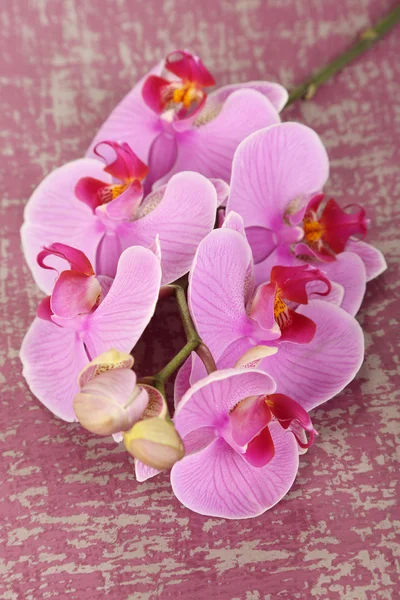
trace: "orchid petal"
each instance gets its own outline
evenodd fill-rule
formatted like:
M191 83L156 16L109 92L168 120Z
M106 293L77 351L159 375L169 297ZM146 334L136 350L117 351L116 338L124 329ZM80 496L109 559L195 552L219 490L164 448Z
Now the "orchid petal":
M96 145L104 140L121 140L133 148L137 156L148 165L148 155L151 144L155 138L162 129L162 124L158 115L153 112L142 99L142 91L143 85L149 75L154 74L160 75L163 67L163 62L159 62L149 73L144 76L122 100L115 108L100 128L95 137L92 141L86 155L91 157L95 156L94 149Z
M330 282L322 272L315 268L311 268L306 264L299 266L292 267L284 266L274 266L271 271L271 281L275 282L278 287L281 291L281 296L286 299L293 302L307 305L308 299L306 288L307 283L311 281L319 281L323 283L325 289L319 294L325 296L329 294L331 287Z
M221 179L211 178L210 180L214 187L217 193L217 207L222 207L226 206L227 198L228 200L230 190L230 186L226 182Z
M329 294L323 297L323 301L329 302L337 306L341 306L344 296L345 291L343 286L336 282L331 282L331 290ZM322 282L318 281L312 281L307 284L306 288L308 297L309 300L316 299L321 299L321 292L325 292L326 286Z
M83 177L76 183L75 190L75 195L78 200L84 203L94 212L97 207L101 204L99 193L103 188L109 185L109 183L101 180L96 179L92 177Z
M188 299L190 310L200 336L205 339L216 361L231 343L238 340L246 334L246 328L251 330L252 325L247 315L244 301L246 290L246 277L248 266L251 261L251 251L244 237L238 232L227 228L223 228L211 232L200 244L194 260L189 282Z
M298 310L294 311L288 308L288 321L284 328L281 327L281 336L278 342L290 342L298 344L309 344L315 336L316 326L313 320L302 314Z
M222 225L222 228L226 228L234 230L238 232L246 239L246 234L244 228L243 220L241 216L237 213L231 210L226 216Z
M346 245L345 250L356 254L360 257L364 264L366 271L367 282L375 278L384 272L387 268L387 263L381 251L373 246L362 241L349 239Z
M311 420L306 410L297 402L288 396L276 392L268 397L267 403L274 416L281 424L285 429L289 427L292 421L295 421L300 424L302 428L309 432L313 432L314 430Z
M263 329L267 331L273 329L275 325L274 310L275 297L277 289L276 283L271 282L259 286L256 291L250 307L249 316Z
M260 366L273 377L277 384L279 391L293 398L307 411L321 404L340 392L354 377L362 364L364 353L364 342L362 330L356 320L342 309L331 304L320 300L311 300L308 305L303 305L298 308L297 312L311 319L316 325L316 334L309 344L280 343L277 354L265 359Z
M279 113L284 107L288 98L288 92L284 87L277 83L266 81L250 81L246 82L226 85L212 92L208 95L207 102L215 106L222 105L233 92L242 89L252 89L264 95L272 104Z
M229 183L233 156L239 143L251 133L263 127L279 122L279 116L272 104L258 92L248 89L244 89L235 92L227 99L220 112L215 118L203 125L192 128L188 135L180 139L177 158L173 168L166 177L157 183L162 184L173 174L181 171L192 170L199 172L209 178L219 178Z
M144 463L137 459L134 459L135 473L136 480L139 482L143 482L157 475L163 471L159 470L144 464Z
M37 284L45 293L51 293L54 283L54 274L50 271L40 268L36 261L36 257L43 247L52 244L55 240L80 249L87 257L90 262L94 264L96 248L102 232L92 211L86 204L78 200L75 194L75 186L81 178L87 176L111 182L111 177L103 173L103 166L98 160L86 159L81 159L65 165L54 171L43 180L33 193L25 209L24 217L25 221L21 230L22 243L25 258ZM65 263L56 257L52 263L59 272L65 269Z
M132 219L143 198L143 187L139 181L135 180L115 199L96 210L104 210L108 217L113 220L117 220Z
M101 141L93 149L95 155L105 160L106 164L104 171L113 177L122 181L142 180L148 175L148 167L136 155L132 150L130 146L126 143L121 144L113 141ZM108 159L108 149L112 150L113 155L111 160ZM102 152L98 151L101 146Z
M306 263L293 255L286 246L281 246L275 249L264 262L256 265L254 272L256 282L264 281L268 277L270 272L275 265L296 266L303 267ZM335 265L336 261L319 263L320 270L327 275L330 280L331 286L331 290L329 294L323 296L324 301L340 306L343 300L345 292L343 285L339 282L333 281L334 275L331 273L329 265L333 265L335 270L341 265ZM317 299L321 299L321 293L325 294L327 285L319 281L309 281L306 286L307 293L309 300ZM352 288L349 298L359 297L360 289L359 284L362 277L362 269L355 272L354 280L354 291ZM344 281L343 277L339 276L340 281Z
M273 459L275 452L274 442L268 427L263 428L259 434L252 439L249 443L246 451L243 456L250 465L257 468L264 467Z
M325 148L317 134L309 128L301 124L288 122L273 126L254 133L242 142L235 153L232 169L231 191L226 210L234 210L242 215L246 228L256 226L278 231L282 227L284 214L295 203L298 211L307 204L310 197L321 189L328 178L329 164Z
M316 260L325 263L332 262L336 260L336 255L325 247L323 247L319 250L308 245L302 242L295 244L294 251L295 255L305 257L312 261Z
M23 366L23 374L33 394L52 412L61 419L71 422L76 420L72 405L74 396L79 392L77 380L79 373L89 361L82 342L73 330L61 328L51 322L36 318L33 322L24 339L21 347L20 356Z
M145 79L142 89L142 96L143 100L149 108L157 114L161 114L166 106L163 98L165 90L171 85L168 79L154 75L150 75ZM148 160L149 164L152 161Z
M161 262L161 247L159 239L159 235L157 234L154 240L150 246L149 245L149 250L151 250L155 255L160 262Z
M284 431L278 423L271 423L270 429L275 449L275 457L263 468L252 467L242 456L237 453L222 439L218 439L200 452L187 455L173 467L171 474L171 482L173 490L179 501L192 510L203 515L230 518L245 518L257 516L273 506L288 492L296 476L298 465L298 455L297 446L294 436Z
M84 253L78 249L62 243L57 242L44 247L42 251L38 254L37 259L38 265L44 269L57 270L53 267L48 265L44 262L45 257L54 256L62 259L68 262L72 270L81 274L88 276L94 275L93 267ZM65 264L63 269L60 270L65 271Z
M270 422L272 418L272 414L265 401L262 395L257 397L248 397L242 400L232 411L229 416L233 440L240 446L245 446L265 428Z
M359 234L365 236L367 232L367 222L365 209L360 206L357 212L349 213L342 209L334 199L330 199L325 206L319 221L323 229L322 238L335 253L339 253L344 251L347 241L351 236Z
M101 288L101 301L105 298L109 291L111 287L113 280L113 278L105 275L97 275L97 278L100 284Z
M175 163L177 157L178 147L176 137L167 132L162 131L155 138L150 146L149 153L148 162L150 166L150 173L146 180L145 185L146 192L150 191L152 186L155 181L160 180L171 171Z
M146 214L132 223L126 225L124 229L118 231L125 247L134 244L138 244L149 247L158 233L161 249L161 264L163 273L162 284L168 283L177 279L186 273L190 268L197 248L202 239L212 230L215 221L216 203L216 192L213 185L198 173L186 172L175 175L166 186L164 193L158 190L146 198L145 209ZM151 207L152 197L157 198L160 193L162 197L153 210L146 208Z
M340 304L341 308L353 316L358 312L365 294L366 288L366 276L364 264L360 257L352 252L344 252L337 255L336 260L328 263L324 263L321 267L330 279L340 284L344 291L342 302Z
M193 352L186 360L177 373L174 384L174 406L176 407L181 400L183 396L188 390L191 384L191 376L193 365L193 358L197 357Z
M96 251L96 273L103 276L114 278L116 273L119 259L123 250L121 240L117 233L113 232L105 232L98 244Z
M100 284L94 275L89 276L75 271L64 271L59 276L54 287L51 297L51 309L53 313L59 317L66 318L72 318L79 314L89 313L98 301L101 295L101 288Z
M165 68L184 81L194 82L206 87L215 85L215 81L212 75L206 68L199 57L184 50L175 50L168 54L165 61Z
M283 245L274 249L265 260L255 265L254 270L254 276L256 284L257 285L261 284L270 279L270 274L272 269L275 265L282 266L294 266L298 265L300 266L304 264L304 262L294 256L291 251L289 246Z
M246 227L245 233L252 250L255 265L256 265L264 261L273 251L276 247L276 237L274 232L264 227L253 226L251 227Z
M244 369L227 369L216 371L194 384L185 394L175 410L174 422L176 427L183 440L190 433L202 427L214 427L242 400L250 396L256 396L274 393L275 389L275 383L269 376L260 371Z
M53 312L51 308L51 296L47 296L41 300L39 304L36 312L36 316L41 319L47 321L52 322L52 318Z
M161 271L160 264L156 256L150 250L140 247L132 247L123 252L118 263L118 269L113 283L107 295L96 310L90 315L85 334L85 342L92 357L101 354L110 348L114 348L128 353L136 343L153 315L158 297L161 277Z
M232 366L237 364L241 357L245 355L249 352L254 348L254 341L247 337L244 337L231 343L224 351L217 361L218 369L232 368ZM192 383L196 380L193 377L193 371L192 373L191 381ZM242 368L247 368L245 364Z

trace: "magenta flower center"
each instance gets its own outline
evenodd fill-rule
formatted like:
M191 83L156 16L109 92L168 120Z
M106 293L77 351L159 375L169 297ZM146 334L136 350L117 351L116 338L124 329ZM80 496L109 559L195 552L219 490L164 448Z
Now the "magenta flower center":
M128 187L129 183L123 184L116 184L103 187L98 190L97 194L101 205L106 204L114 200L122 194Z
M367 231L367 220L365 214L365 210L361 207L353 207L357 209L352 211L353 206L348 206L347 209L342 209L334 199L330 199L325 206L320 215L318 210L323 198L322 194L316 201L311 201L311 205L306 212L303 220L304 240L310 248L321 255L335 257L335 255L344 251L348 239L353 236L359 236L364 237Z

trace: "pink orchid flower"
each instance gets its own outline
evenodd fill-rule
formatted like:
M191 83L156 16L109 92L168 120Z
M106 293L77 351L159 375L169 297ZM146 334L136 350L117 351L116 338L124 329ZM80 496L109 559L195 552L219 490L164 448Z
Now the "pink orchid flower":
M243 441L246 446L244 456L249 463L256 467L264 466L274 457L274 445L268 428L272 420L278 421L283 428L292 432L297 441L299 454L305 453L312 444L316 434L309 416L305 410L294 400L286 395L275 392L266 396L254 397L249 397L241 401L235 408L231 415L231 423L235 430L235 439L252 434ZM191 357L187 360L179 371L175 383L174 390L175 410L191 386L207 377L205 366L196 354L192 353ZM254 370L264 357L276 354L276 348L269 348L260 346L251 349L242 356L234 367L238 370ZM153 477L162 471L150 467L135 459L136 479L141 482Z
M262 283L268 276L272 266L279 265L292 266L309 263L323 271L335 286L337 298L342 308L353 315L358 311L364 295L366 282L383 272L387 268L384 258L379 250L354 237L364 236L367 230L367 222L363 208L352 207L342 210L335 200L330 200L321 212L322 189L328 178L329 166L327 153L318 135L306 126L296 123L284 123L258 131L241 143L235 154L232 170L231 191L227 205L227 211L235 211L243 217L247 238L252 248L255 264L255 274L257 282Z
M45 248L37 259L45 268L50 269L43 261L46 256L52 255L70 263L71 270L61 272L55 283L53 293L41 303L37 315L23 341L20 356L23 366L23 373L32 392L43 404L57 416L67 421L76 421L73 407L74 396L79 392L78 375L91 360L112 348L129 353L143 332L154 312L159 292L161 277L160 262L151 250L140 247L133 247L124 251L119 260L116 276L110 287L110 282L105 282L95 276L93 268L83 252L63 244L58 243Z
M261 371L249 369L229 369L215 372L193 385L183 397L176 410L174 424L184 443L186 455L172 467L171 482L176 497L188 508L204 515L236 519L257 516L273 506L288 492L297 474L299 458L296 438L286 427L295 419L313 433L312 424L306 412L289 399L275 393L276 385L272 378Z
M84 158L69 163L56 170L43 180L30 199L25 210L25 221L21 233L25 257L37 284L46 293L50 293L53 283L52 275L37 264L36 257L42 246L51 244L54 239L80 249L94 266L97 274L114 277L120 255L127 248L134 245L149 247L158 234L162 253L162 283L168 283L180 277L188 271L199 242L214 226L218 192L220 199L226 195L226 185L221 182L215 182L215 186L198 173L180 173L173 177L167 185L144 197L142 182L147 173L147 168L132 151L128 145L107 141L95 147L96 154L104 158L105 164L99 160Z
M274 83L258 81L225 86L207 95L208 88L214 85L214 79L198 57L184 50L178 50L171 53L133 88L114 110L99 130L88 151L88 156L93 156L96 145L103 139L120 139L130 144L141 159L149 165L150 173L146 183L148 190L155 181L159 185L167 182L174 173L188 170L198 172L209 178L220 178L229 183L233 156L238 144L252 132L280 121L278 113L286 103L288 95L283 87Z
M204 342L209 348L220 369L234 367L240 358L252 349L275 346L278 352L263 359L259 366L274 378L279 392L296 400L304 409L309 410L340 392L354 377L362 363L364 346L362 330L356 320L346 312L333 304L322 300L309 299L308 286L314 280L327 286L326 280L317 269L302 265L299 269L276 267L271 273L272 281L257 288L253 282L251 248L242 232L226 226L210 233L200 244L194 260L189 280L189 307L198 332ZM228 225L236 225L228 216ZM204 373L191 380L197 381Z

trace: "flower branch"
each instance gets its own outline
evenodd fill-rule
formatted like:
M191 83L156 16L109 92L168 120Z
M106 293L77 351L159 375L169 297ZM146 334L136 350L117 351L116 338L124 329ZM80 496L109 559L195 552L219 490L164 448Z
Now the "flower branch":
M165 396L164 384L183 363L189 357L192 352L196 352L205 366L207 373L211 373L217 369L214 359L208 347L202 341L198 334L190 314L189 308L187 302L185 289L179 282L163 287L161 297L164 298L174 293L177 303L187 342L185 345L156 375L147 377L141 379L139 383L148 383L160 391Z
M22 344L21 357L28 385L43 404L66 422L78 421L96 435L113 435L135 459L136 480L143 481L172 466L171 482L175 495L184 505L204 515L229 518L255 517L276 504L290 488L298 470L299 454L308 449L316 433L307 413L340 392L355 376L363 360L364 339L356 318L368 283L387 268L382 252L363 241L369 225L363 206L342 209L335 199L324 200L323 189L330 173L327 152L317 134L301 123L279 122L281 108L300 98L310 99L319 86L380 39L400 18L399 6L364 34L349 50L288 94L280 84L268 82L233 84L209 93L216 82L199 57L182 50L173 51L122 101L97 134L86 156L61 167L44 180L28 202L22 234L24 251L35 278L46 295ZM158 300L174 294L186 338L184 346L158 373L137 380L131 353L153 316ZM170 419L164 383L185 363L174 392L175 412ZM226 219L214 230L217 207L226 205ZM191 361L191 352L196 352L208 373L207 378L199 361ZM125 124L126 139L119 144L120 124Z
M313 98L319 87L370 48L395 26L400 20L400 4L389 13L375 25L363 31L356 42L345 52L331 61L328 65L317 72L304 82L293 89L290 93L285 108L300 99L307 100Z

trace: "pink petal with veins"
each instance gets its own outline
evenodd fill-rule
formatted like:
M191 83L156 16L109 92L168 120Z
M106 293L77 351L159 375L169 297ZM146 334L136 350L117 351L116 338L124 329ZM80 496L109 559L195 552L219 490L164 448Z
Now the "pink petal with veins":
M89 313L98 302L101 294L101 287L99 282L94 275L89 276L82 273L71 270L62 272L59 276L55 284L51 297L51 309L54 315L64 318L72 318L80 314Z

